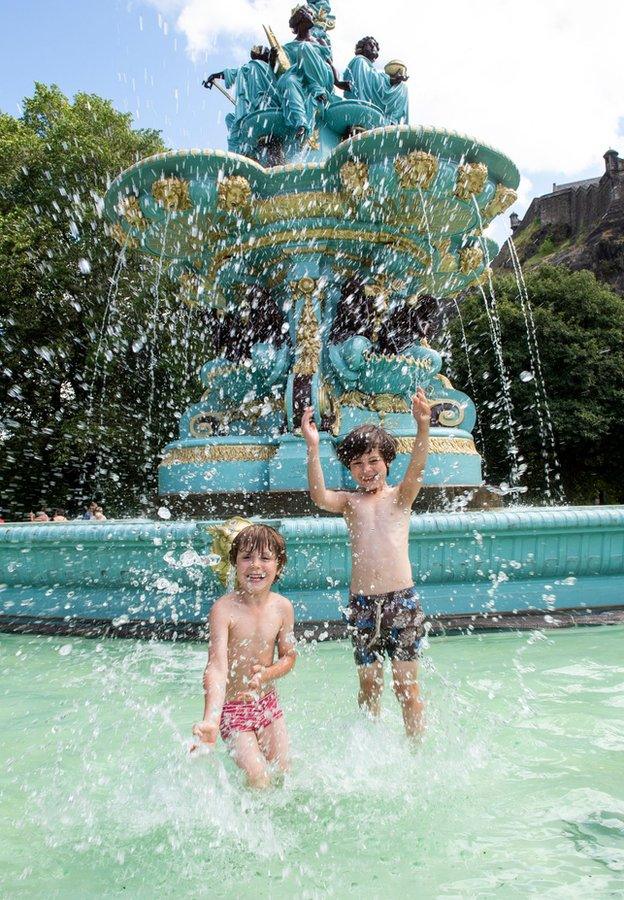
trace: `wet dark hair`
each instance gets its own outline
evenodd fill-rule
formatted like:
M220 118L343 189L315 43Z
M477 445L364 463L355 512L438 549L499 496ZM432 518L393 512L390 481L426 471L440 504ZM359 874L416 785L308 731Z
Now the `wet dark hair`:
M239 552L250 552L268 550L276 556L278 566L277 577L278 579L287 561L287 557L284 538L272 527L262 524L253 524L241 530L234 539L229 554L229 561L234 567Z
M397 439L380 426L369 424L365 424L352 430L339 445L336 451L339 459L345 467L349 468L352 461L364 453L376 449L380 454L388 470L391 463L396 457L398 444Z

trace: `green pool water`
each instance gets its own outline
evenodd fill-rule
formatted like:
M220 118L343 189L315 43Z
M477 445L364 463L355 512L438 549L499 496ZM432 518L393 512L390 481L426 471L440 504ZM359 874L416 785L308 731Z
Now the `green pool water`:
M393 695L386 691L382 721L375 725L362 718L355 704L355 674L348 644L342 642L303 646L295 672L281 683L280 691L294 750L294 771L284 788L260 795L247 792L221 745L215 754L194 760L187 754L189 729L201 710L201 677L206 651L201 645L0 635L1 759L0 875L2 896L379 897L624 896L624 627L527 633L432 639L423 662L422 680L428 706L428 730L416 752L404 740Z

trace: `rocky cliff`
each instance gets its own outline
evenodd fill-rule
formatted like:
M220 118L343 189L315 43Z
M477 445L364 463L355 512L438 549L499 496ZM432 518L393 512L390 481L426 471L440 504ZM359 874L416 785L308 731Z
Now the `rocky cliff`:
M610 150L605 155L605 173L600 177L563 185L553 185L552 193L533 199L522 221L512 214L511 220L514 242L523 268L530 268L542 265L563 265L572 270L589 269L602 281L624 295L624 159L620 159L616 151ZM493 264L494 268L512 269L509 247L505 243Z

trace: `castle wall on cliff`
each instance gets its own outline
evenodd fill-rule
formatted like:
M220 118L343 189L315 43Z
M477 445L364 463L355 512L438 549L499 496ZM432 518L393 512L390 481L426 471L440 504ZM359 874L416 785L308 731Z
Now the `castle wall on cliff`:
M511 224L514 235L536 221L542 226L566 226L569 236L574 236L595 226L609 210L614 202L624 199L624 161L614 149L604 154L605 166L605 173L599 177L559 185L553 184L553 192L533 199L522 220L512 213Z

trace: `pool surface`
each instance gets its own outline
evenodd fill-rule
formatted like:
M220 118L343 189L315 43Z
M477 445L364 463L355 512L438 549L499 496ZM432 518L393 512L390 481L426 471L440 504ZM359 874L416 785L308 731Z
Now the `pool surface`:
M192 760L187 751L191 726L202 710L201 680L206 648L193 644L0 635L0 723L1 741L0 894L12 897L39 896L348 897L623 896L624 875L624 626L433 638L423 662L423 684L428 706L428 729L421 747L411 751L402 735L398 706L388 689L381 723L376 725L361 717L355 703L355 672L348 643L304 645L294 673L281 683L280 691L294 750L294 770L285 788L257 795L246 790L221 743L215 753Z

